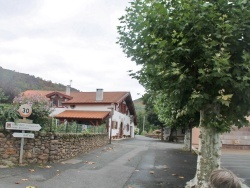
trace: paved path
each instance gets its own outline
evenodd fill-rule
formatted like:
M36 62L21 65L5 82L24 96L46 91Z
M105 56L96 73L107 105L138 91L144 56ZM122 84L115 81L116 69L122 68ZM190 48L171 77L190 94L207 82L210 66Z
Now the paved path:
M141 136L135 136L137 138L118 141L114 141L106 146L92 151L86 154L82 154L69 160L58 163L40 166L38 165L0 169L0 188L25 188L28 186L35 186L38 188L124 188L183 188L186 182L193 178L195 174L196 164L196 155L182 150L183 144L168 143L162 142L158 140ZM231 170L240 177L246 179L246 184L250 185L250 157L249 153L237 153L230 151L223 151L222 160L222 166Z
M245 182L244 183L249 186L250 186L250 150L234 150L227 149L223 150L222 151L221 166L224 168L231 170L233 172L239 177L245 180Z
M180 188L184 186L186 182L194 177L196 160L196 156L189 152L182 151L182 144L174 144L164 143L158 140L137 135L136 139L130 139L119 141L112 141L112 144L95 150L87 154L83 154L69 160L59 163L42 166L32 166L9 168L0 170L0 187L13 188L24 188L27 186L36 186L39 188L47 188L51 187L56 188L138 188L155 188L159 187L176 188Z

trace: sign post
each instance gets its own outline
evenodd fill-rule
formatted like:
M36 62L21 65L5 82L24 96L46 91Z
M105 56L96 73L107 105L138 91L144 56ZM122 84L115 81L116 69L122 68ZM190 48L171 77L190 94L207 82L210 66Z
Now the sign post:
M22 137L21 140L20 151L19 164L22 164L23 153L24 141L24 137ZM24 132L26 131L22 130L22 134L26 133Z
M12 134L14 136L12 137L26 138L34 138L34 134L32 133L18 133L16 132Z
M38 131L42 128L41 127L39 124L23 123L19 123L15 124L14 122L6 122L6 129L19 130L34 131Z
M32 111L31 106L27 105L28 104L24 104L20 106L19 109L19 113L23 118L24 122L26 122L26 117L29 117L31 115ZM21 137L21 140L20 153L19 163L22 164L23 153L24 141L24 137ZM22 130L22 134L26 133L24 132L26 131Z
M25 130L32 131L39 131L41 128L42 127L38 124L26 123L28 122L26 118L30 116L32 112L32 108L28 104L24 104L20 106L18 112L24 118L16 124L13 122L6 122L6 129L18 130L22 130L22 133L16 132L13 133L13 137L21 138L20 154L19 163L20 164L22 164L23 155L24 139L25 138L34 138L34 134L32 133L25 133Z
M32 112L32 110L31 106L27 104L24 104L20 106L18 111L19 113L23 118L24 120L25 118L30 116Z

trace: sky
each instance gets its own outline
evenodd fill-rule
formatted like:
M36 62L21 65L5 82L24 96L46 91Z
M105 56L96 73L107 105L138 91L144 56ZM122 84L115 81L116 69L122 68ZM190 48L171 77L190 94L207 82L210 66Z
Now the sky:
M5 69L13 70L17 72L33 75L54 83L60 83L64 85L69 85L72 79L71 86L81 91L96 91L97 88L101 88L105 91L130 91L133 100L140 98L145 93L145 89L141 86L137 80L130 77L128 71L131 70L136 71L140 68L125 55L118 44L116 44L118 35L116 27L120 24L118 18L125 14L125 9L129 4L129 0L21 0L0 0L0 66Z

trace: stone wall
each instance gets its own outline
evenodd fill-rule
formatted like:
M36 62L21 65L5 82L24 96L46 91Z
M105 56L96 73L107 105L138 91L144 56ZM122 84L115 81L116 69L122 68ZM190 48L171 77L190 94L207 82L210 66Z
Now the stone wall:
M232 127L231 132L229 133L223 133L223 135L221 137L222 143L222 147L224 148L241 149L250 149L250 127L244 127L239 129L236 127Z
M242 149L245 150L250 149L250 126L246 127L243 127L239 129L237 127L234 126L231 128L231 132L225 133L221 134L222 148L238 149ZM192 131L192 144L194 148L198 148L199 142L200 129L198 128L193 128Z
M57 162L71 158L81 153L87 152L96 148L106 145L108 142L108 134L69 134L47 133L41 133L36 132L34 139L29 138L25 138L24 141L23 164L31 164L36 163L40 164ZM19 163L20 149L21 142L21 138L14 138L11 133L0 133L0 163L4 161L8 161L17 164Z

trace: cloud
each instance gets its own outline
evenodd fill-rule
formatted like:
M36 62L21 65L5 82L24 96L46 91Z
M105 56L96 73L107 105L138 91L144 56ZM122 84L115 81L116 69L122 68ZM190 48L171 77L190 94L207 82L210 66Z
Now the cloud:
M72 86L82 91L95 91L96 88L102 88L106 91L130 91L133 99L139 98L144 92L144 88L135 80L128 75L128 70L136 70L140 69L123 54L122 49L116 44L117 38L116 26L119 24L118 18L123 14L128 1L108 0L96 1L98 0L52 0L42 0L6 1L0 0L1 4L0 13L0 23L2 27L0 29L0 65L4 68L33 75L57 83L68 84L73 79Z

